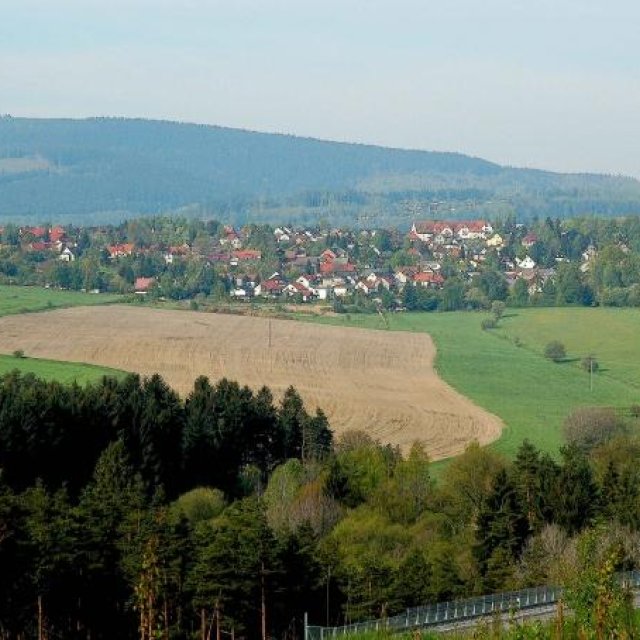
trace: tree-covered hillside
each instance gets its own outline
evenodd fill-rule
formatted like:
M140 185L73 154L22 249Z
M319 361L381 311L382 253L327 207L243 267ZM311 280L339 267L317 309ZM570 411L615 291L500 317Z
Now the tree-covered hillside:
M323 218L335 223L407 223L418 214L476 215L495 216L508 213L527 218L534 215L561 217L587 213L615 215L640 212L640 183L634 179L592 175L563 175L548 172L508 168L459 154L404 150L324 141L210 126L127 119L43 120L0 117L0 217L19 219L32 218L86 223L116 221L132 214L153 214L178 210L197 216L220 215L238 222L247 220L306 221Z

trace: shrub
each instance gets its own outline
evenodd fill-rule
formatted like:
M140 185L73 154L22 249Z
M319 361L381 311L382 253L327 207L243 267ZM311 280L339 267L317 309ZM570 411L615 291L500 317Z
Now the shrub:
M599 368L599 364L597 360L594 355L590 354L581 360L581 367L587 372L591 371L593 372L597 372Z
M218 516L223 510L225 506L224 494L218 489L206 487L197 487L182 495L173 503L172 510L177 514L183 514L193 526L198 522L210 520Z
M493 318L486 318L482 320L481 325L482 330L488 330L496 328L497 324L497 321Z
M22 349L18 349L14 351L13 352L13 356L16 358L25 358L25 354L23 350Z
M562 360L566 357L566 351L565 347L563 343L559 341L551 341L545 346L544 353L545 358L549 359L555 362L558 362Z
M505 311L505 303L501 301L494 301L491 306L491 311L495 318L496 322L501 319Z
M564 435L568 443L576 445L581 449L587 451L610 440L624 431L624 425L617 415L614 409L606 407L583 407L574 411L565 419L563 427Z

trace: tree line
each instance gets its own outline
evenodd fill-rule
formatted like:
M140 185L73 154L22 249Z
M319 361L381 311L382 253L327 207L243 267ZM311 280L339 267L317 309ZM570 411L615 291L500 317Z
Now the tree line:
M255 392L227 380L197 379L190 394L183 400L158 376L107 378L85 387L48 382L14 373L2 377L0 390L0 638L185 638L204 640L225 632L239 638L301 638L304 611L313 623L336 624L395 614L410 606L519 587L565 583L578 568L580 542L588 535L597 540L597 553L625 569L640 566L640 442L633 434L634 416L625 427L584 432L582 415L566 425L570 443L554 456L523 442L512 461L473 443L434 478L427 451L417 443L405 454L355 431L334 440L322 411L310 415L293 388L276 403L268 389Z

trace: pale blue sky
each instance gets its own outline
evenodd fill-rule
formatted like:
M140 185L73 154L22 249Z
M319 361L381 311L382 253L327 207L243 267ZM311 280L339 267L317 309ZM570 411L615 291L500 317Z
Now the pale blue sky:
M70 116L113 115L173 119L411 148L461 151L503 163L571 171L599 171L640 176L640 3L629 0L440 0L147 0L0 0L0 113L29 116Z

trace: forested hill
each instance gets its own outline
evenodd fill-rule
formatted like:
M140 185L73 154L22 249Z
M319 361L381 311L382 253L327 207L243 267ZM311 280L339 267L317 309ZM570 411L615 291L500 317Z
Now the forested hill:
M523 219L534 215L560 217L589 213L616 215L640 212L640 182L627 178L592 175L564 175L541 171L509 168L460 154L391 149L208 126L157 121L117 119L58 120L0 117L0 217L85 223L112 222L134 215L181 211L189 215L221 217L238 223L247 220L314 222L322 218L336 224L408 224L412 218L429 213L464 217L470 215L496 216L512 213Z

